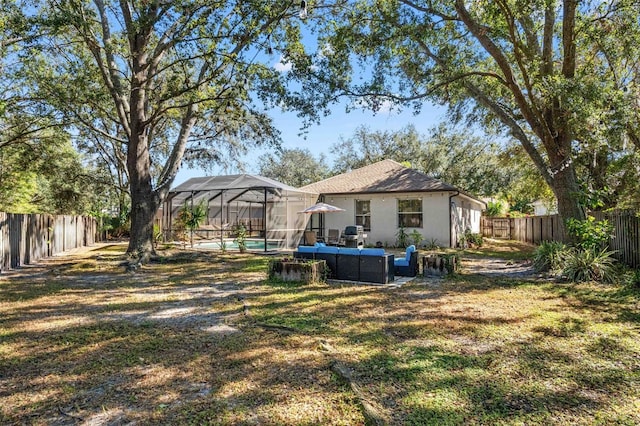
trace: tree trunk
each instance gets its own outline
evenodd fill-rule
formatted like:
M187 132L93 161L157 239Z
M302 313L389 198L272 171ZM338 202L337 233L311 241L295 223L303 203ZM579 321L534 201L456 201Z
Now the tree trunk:
M572 165L568 165L565 169L558 172L553 178L551 187L556 197L558 204L558 213L562 219L561 224L563 233L571 239L566 233L565 221L571 217L582 221L586 218L584 209L581 206L579 198L579 189L574 169Z
M131 228L129 246L126 253L132 257L137 257L139 261L144 263L154 253L153 236L153 223L161 202L159 194L153 188L151 172L151 162L149 150L148 124L145 124L145 94L141 83L142 79L137 72L132 84L140 89L131 91L131 103L132 107L130 112L131 134L127 154L127 166L129 173L131 196ZM134 72L139 64L134 60Z
M127 254L133 257L137 257L139 261L145 262L150 255L154 254L153 235L153 229L154 219L160 205L160 200L157 192L153 189L148 148L148 139L141 135L133 137L129 147L128 158L128 164L130 176L131 204L131 227L129 244Z
M130 239L127 254L144 262L150 255L154 254L153 235L153 228L154 220L161 202L158 192L154 191L152 181L148 137L142 132L132 134L129 146L127 166L129 170L131 197L131 226Z
M153 236L153 229L154 219L157 213L159 204L156 199L156 195L150 185L146 188L132 189L131 204L132 202L131 217L131 228L129 244L127 251L128 255L139 259L144 260L154 253Z
M130 133L127 154L127 164L131 194L131 229L129 245L126 253L144 264L154 252L153 237L153 223L160 204L159 194L153 189L151 171L151 161L149 149L149 137L150 131L147 113L148 100L146 94L147 75L145 71L148 67L146 49L150 27L141 27L139 31L129 36L130 49L133 54L131 90L129 96L129 119Z

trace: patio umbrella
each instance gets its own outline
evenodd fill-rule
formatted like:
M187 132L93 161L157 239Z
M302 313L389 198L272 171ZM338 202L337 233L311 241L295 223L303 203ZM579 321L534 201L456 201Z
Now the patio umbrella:
M343 212L346 210L335 206L320 202L313 205L303 210L298 212L299 213L309 214L320 213L328 213ZM323 234L324 236L324 231Z
M343 212L346 210L335 206L320 202L309 207L303 210L298 212L299 213L311 214L316 213L326 213L339 212Z

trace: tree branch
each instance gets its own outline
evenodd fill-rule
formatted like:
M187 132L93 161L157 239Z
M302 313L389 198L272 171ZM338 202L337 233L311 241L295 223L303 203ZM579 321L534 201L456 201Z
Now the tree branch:
M476 86L468 81L464 83L465 87L476 100L487 108L499 118L510 130L512 134L522 145L525 150L529 155L547 183L551 186L553 182L553 178L549 172L545 161L529 138L527 137L526 133L511 114Z

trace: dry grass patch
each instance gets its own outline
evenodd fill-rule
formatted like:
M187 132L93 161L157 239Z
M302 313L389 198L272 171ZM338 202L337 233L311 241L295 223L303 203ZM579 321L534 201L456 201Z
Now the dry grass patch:
M474 256L497 258L516 261L521 260L526 260L531 258L536 247L535 245L523 242L511 240L505 240L488 238L484 238L482 247L464 250L464 254Z
M131 275L120 266L124 246L102 248L0 276L0 424L129 424L312 424L357 425L365 423L362 400L331 368L335 361L348 368L363 396L391 424L640 424L640 320L637 291L613 286L565 285L463 274L445 281L418 281L400 288L328 285L286 286L266 282L266 256L164 250L158 260Z

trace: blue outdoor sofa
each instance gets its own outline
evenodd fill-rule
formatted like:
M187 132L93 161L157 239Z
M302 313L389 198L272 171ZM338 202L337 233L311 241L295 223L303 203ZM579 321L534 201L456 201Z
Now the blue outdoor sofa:
M385 284L394 281L394 255L385 253L383 249L349 248L330 246L325 246L320 243L315 246L299 246L297 251L293 253L295 258L316 259L320 259L325 260L330 272L330 278L341 280L369 282Z

